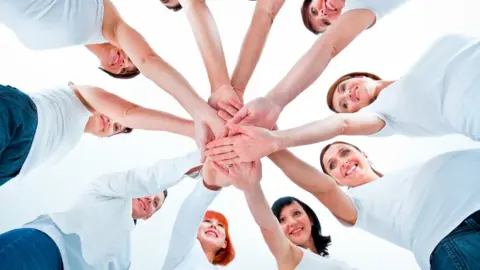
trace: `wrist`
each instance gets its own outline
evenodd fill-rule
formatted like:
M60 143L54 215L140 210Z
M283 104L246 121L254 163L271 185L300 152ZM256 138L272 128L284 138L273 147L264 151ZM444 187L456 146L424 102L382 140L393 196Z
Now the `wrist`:
M286 135L285 131L279 130L274 130L276 131L271 131L273 137L274 151L271 153L274 153L278 151L286 148L289 147L288 142L288 141L285 135Z
M244 190L244 193L247 198L249 197L251 198L255 197L262 192L262 190L260 184L261 183L257 183L253 185Z
M266 99L277 106L280 110L283 110L286 105L288 104L288 100L285 97L286 95L281 94L276 91L273 89L266 94L264 98Z

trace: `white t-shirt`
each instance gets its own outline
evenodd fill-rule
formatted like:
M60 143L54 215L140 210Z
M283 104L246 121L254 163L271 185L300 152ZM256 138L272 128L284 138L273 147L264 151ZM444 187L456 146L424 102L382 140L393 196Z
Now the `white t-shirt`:
M300 262L294 270L310 270L314 269L331 270L349 270L353 269L345 263L340 261L328 258L315 254L308 249L300 248L303 252L303 256Z
M103 36L102 31L104 12L104 5L103 0L3 0L0 4L0 21L13 31L21 42L30 49L35 50L53 49L77 45L82 45L100 43L106 42Z
M430 268L429 258L436 245L463 221L466 217L480 209L480 182L478 178L478 164L480 164L480 149L450 152L438 156L428 161L424 164L388 174L375 181L349 190L348 193L354 202L358 215L356 226L390 242L413 252L421 268L426 270Z
M404 77L382 90L375 101L370 105L359 111L359 113L365 112L374 114L385 121L386 125L381 131L373 135L386 136L401 134L408 136L440 136L450 134L461 133L474 139L480 139L480 114L476 113L480 99L480 91L479 84L471 84L475 79L480 79L480 46L474 40L458 35L450 35L441 38L434 43ZM469 82L463 84L459 81ZM469 121L464 120L469 117Z
M376 20L379 20L392 11L399 7L403 4L409 0L345 0L345 7L343 10L344 13L351 10L364 9L370 10L370 11L374 12L376 16Z
M24 176L41 165L51 164L59 161L69 153L79 141L84 132L85 127L91 114L78 98L72 90L68 87L43 90L40 92L29 95L37 107L38 119L38 123L33 142L29 153L25 162L22 167L19 176Z

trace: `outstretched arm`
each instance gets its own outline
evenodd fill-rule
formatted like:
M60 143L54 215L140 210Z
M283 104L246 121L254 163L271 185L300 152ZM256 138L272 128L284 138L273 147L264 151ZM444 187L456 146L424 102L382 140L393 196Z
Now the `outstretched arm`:
M298 158L288 150L282 150L269 155L269 157L285 174L288 178L300 187L313 195L338 218L351 224L355 224L357 217L357 213L354 205L350 198L342 191L331 177Z
M244 92L248 83L259 60L274 20L286 0L257 0L254 12L249 29L243 41L240 52L231 80L231 84L234 89Z
M137 129L155 130L166 131L186 136L191 138L195 138L193 121L182 118L162 111L146 108L126 100L118 96L97 87L80 85L71 85L72 88L87 108L91 111L95 111L106 115L118 122L124 126Z
M156 53L139 33L123 21L113 4L109 0L104 0L105 6L103 29L103 33L106 39L113 44L123 49L135 65L145 76L153 81L161 88L165 90L177 100L182 106L194 119L205 119L214 132L217 136L222 133L223 121L217 116L215 111L196 93L192 87L182 75L165 61Z
M207 145L207 151L204 153L212 159L224 165L232 164L238 162L247 162L259 159L277 151L283 149L296 146L311 144L331 139L340 135L366 135L373 134L381 130L385 126L385 122L373 114L361 113L354 113L350 114L335 114L327 118L304 125L299 127L286 130L270 131L266 129L252 126L233 125L230 129L230 132L237 135L213 141Z
M219 188L215 189L211 187L207 187L202 179L197 184L189 196L185 199L180 208L178 213L171 233L171 237L168 252L165 258L162 269L167 270L172 270L181 263L190 252L193 247L196 240L198 228L207 209L219 192Z
M375 20L375 14L367 9L360 9L346 12L335 22L328 28L326 32L319 37L310 49L294 66L280 82L264 97L255 99L245 105L230 121L231 124L255 125L271 129L278 119L281 112L287 104L288 104L307 88L320 76L331 60L338 54L363 31L371 25Z

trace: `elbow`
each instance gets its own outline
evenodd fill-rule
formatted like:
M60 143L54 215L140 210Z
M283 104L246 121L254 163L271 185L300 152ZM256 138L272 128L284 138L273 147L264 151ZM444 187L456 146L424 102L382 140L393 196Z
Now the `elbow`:
M273 22L277 15L284 2L283 0L279 1L274 1L274 3L263 4L261 1L257 2L256 10L255 12L260 16L267 18L267 19L272 26Z

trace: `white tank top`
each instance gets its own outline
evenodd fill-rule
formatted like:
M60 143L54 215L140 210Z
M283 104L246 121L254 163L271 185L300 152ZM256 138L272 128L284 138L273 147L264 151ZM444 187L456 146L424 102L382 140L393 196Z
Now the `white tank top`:
M106 41L102 34L102 30L104 11L104 5L103 0L2 0L0 4L0 21L14 32L21 43L32 50L39 50L52 49L80 45L103 43Z
M346 263L336 260L324 257L314 253L307 249L299 247L302 251L303 255L302 259L295 269L296 270L310 270L314 269L331 270L351 270L354 268L349 267Z

